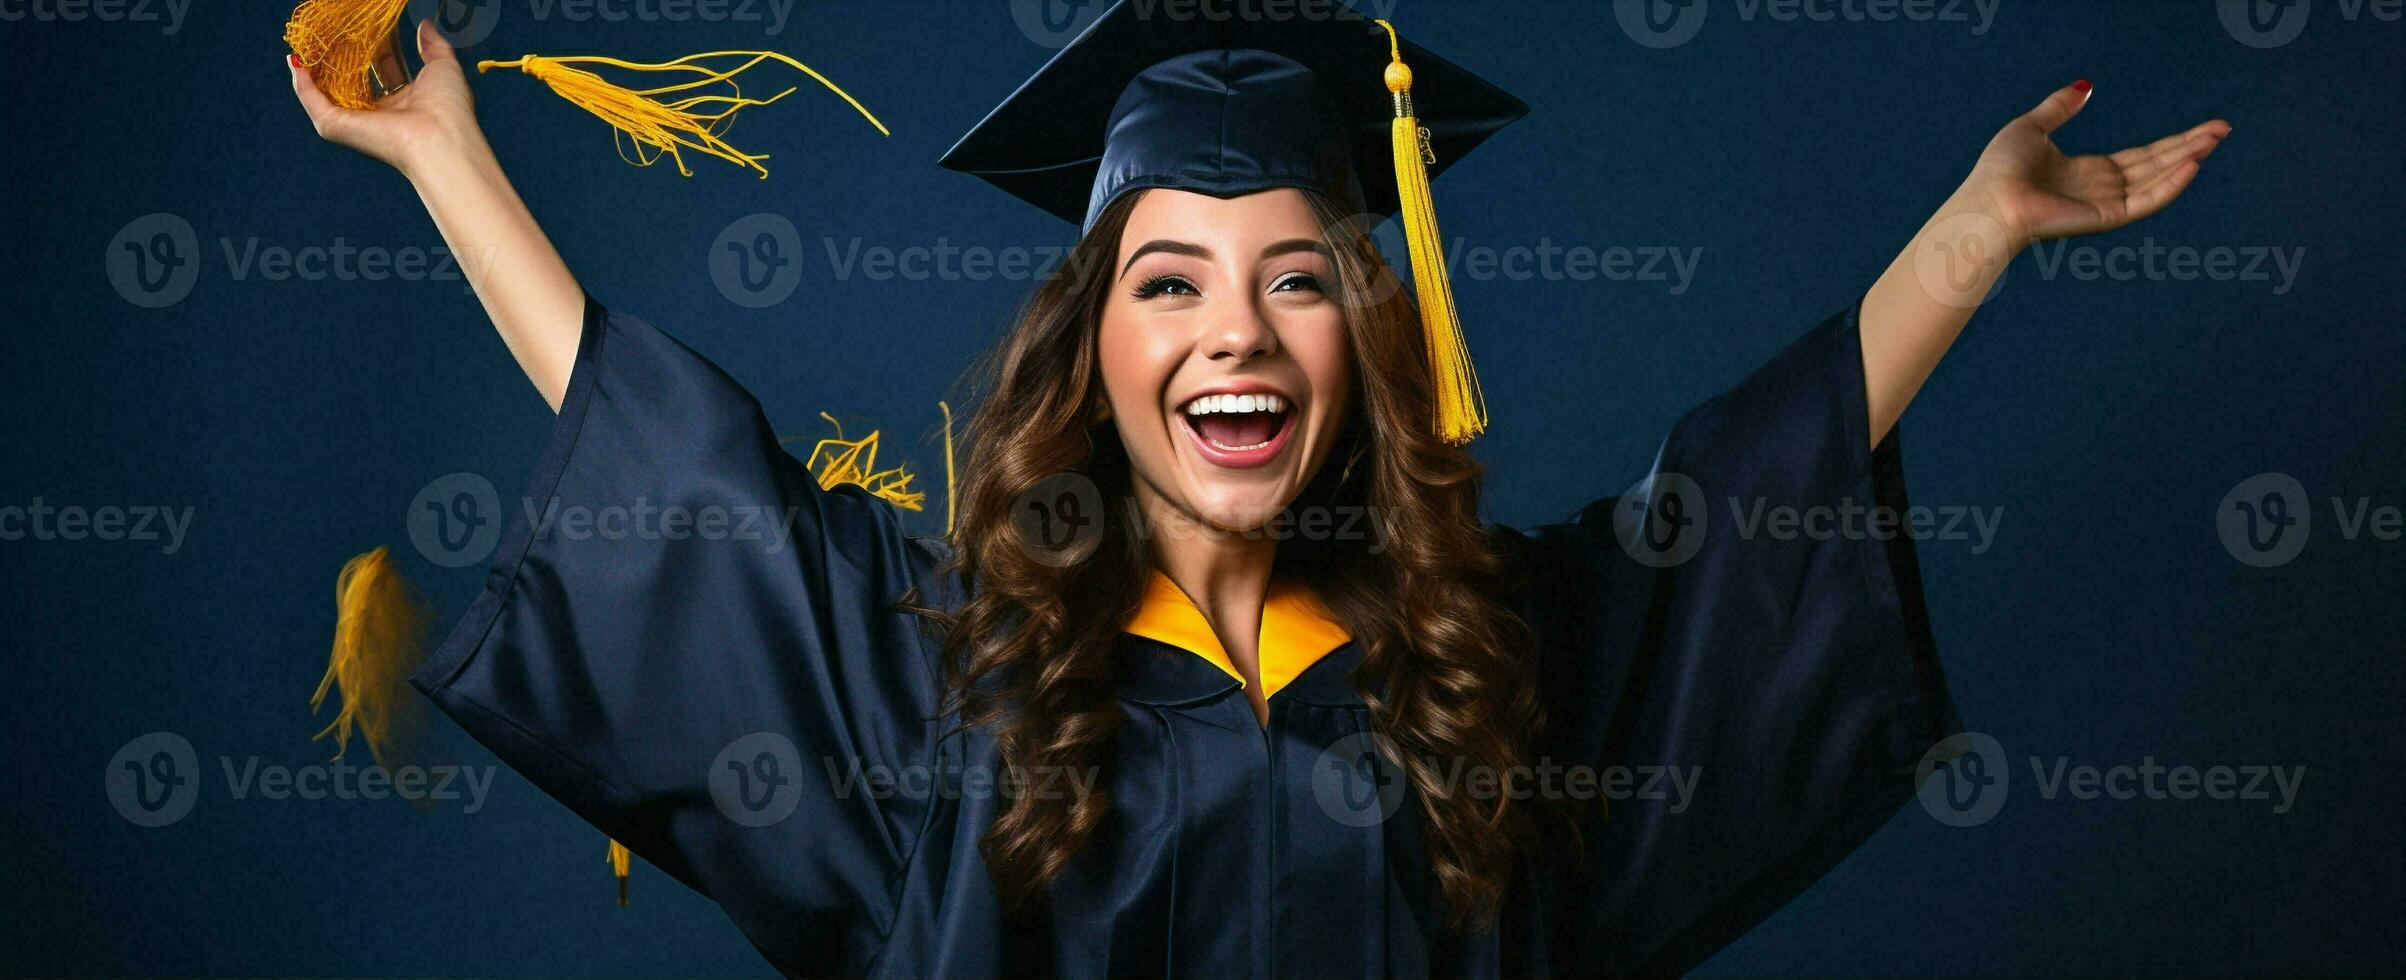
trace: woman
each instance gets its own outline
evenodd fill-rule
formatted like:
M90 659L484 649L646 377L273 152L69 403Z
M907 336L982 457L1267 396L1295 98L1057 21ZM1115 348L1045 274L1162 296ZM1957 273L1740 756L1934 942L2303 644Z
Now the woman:
M990 364L949 541L905 537L888 507L854 488L823 492L777 442L748 393L659 331L591 302L515 195L478 131L463 74L441 37L421 27L422 77L373 113L333 110L297 68L294 88L323 136L390 162L411 179L452 247L497 257L474 285L510 351L561 418L530 492L543 505L772 512L786 525L776 538L582 539L514 527L483 593L416 683L518 771L653 863L714 898L786 973L1652 974L1687 969L1788 900L1859 843L1911 794L1916 760L1957 727L1924 617L1911 545L1896 535L1754 538L1697 524L1704 500L1904 508L1895 422L2019 244L2120 227L2177 197L2229 127L2217 121L2111 157L2065 158L2047 135L2086 103L2087 82L2061 89L1996 135L1963 185L1857 304L1676 426L1643 495L1595 503L1572 523L1520 532L1477 522L1478 465L1431 424L1438 399L1415 305L1350 219L1403 206L1396 183L1360 162L1382 140L1389 94L1368 81L1394 56L1418 70L1419 113L1443 162L1518 115L1519 103L1415 47L1373 41L1360 22L1162 23L1111 11L946 158L1084 228L1063 275L1040 286Z

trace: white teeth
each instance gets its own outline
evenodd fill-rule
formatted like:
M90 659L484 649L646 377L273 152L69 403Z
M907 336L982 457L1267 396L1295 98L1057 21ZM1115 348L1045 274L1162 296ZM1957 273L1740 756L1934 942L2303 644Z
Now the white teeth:
M1276 395L1264 393L1253 395L1205 395L1192 400L1184 406L1184 413L1191 416L1218 413L1238 414L1258 412L1283 412L1288 409L1284 399Z

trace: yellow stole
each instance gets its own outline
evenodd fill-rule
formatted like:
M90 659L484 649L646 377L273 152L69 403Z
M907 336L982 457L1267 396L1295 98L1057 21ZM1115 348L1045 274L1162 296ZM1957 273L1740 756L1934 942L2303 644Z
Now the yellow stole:
M1326 655L1351 640L1349 633L1333 619L1310 588L1300 582L1274 581L1265 600L1257 649L1264 698L1270 697ZM1201 610L1168 576L1157 569L1152 572L1143 601L1124 631L1194 653L1241 683L1245 682Z

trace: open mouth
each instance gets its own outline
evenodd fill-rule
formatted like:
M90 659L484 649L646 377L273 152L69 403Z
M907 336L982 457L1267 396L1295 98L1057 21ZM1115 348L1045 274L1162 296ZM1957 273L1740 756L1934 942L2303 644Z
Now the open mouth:
M1288 401L1283 396L1264 392L1243 394L1214 394L1200 396L1186 403L1179 412L1200 453L1216 464L1237 468L1260 465L1272 459L1286 441L1291 413Z

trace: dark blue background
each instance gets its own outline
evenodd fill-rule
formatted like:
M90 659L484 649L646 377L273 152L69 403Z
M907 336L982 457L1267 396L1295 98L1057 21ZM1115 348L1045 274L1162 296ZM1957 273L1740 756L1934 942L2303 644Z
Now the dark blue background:
M1783 20L1715 0L1694 40L1662 50L1633 43L1604 4L1478 5L1403 0L1393 16L1419 41L1522 95L1535 110L1438 184L1446 232L1475 246L1700 247L1695 282L1457 280L1497 424L1477 450L1491 466L1490 517L1513 524L1553 519L1640 476L1669 423L1866 288L2004 121L2071 78L2095 79L2096 101L2058 136L2073 151L2113 150L2223 115L2236 132L2168 214L2077 246L2303 249L2297 281L2087 281L2021 258L1906 417L1915 502L2004 509L1996 541L1922 544L1930 607L1964 717L2013 756L2015 793L1995 821L1958 830L1910 807L1835 873L1707 966L1709 972L2395 971L2404 966L2399 712L2406 543L2339 535L2327 498L2406 504L2406 304L2401 304L2402 25L2318 0L2297 40L2268 50L2239 44L2210 3L2002 2L1992 24ZM182 550L135 542L0 540L6 630L0 965L12 971L764 973L766 968L708 902L639 866L631 909L614 908L600 835L505 771L482 813L381 802L230 800L216 760L302 766L326 757L305 703L326 659L334 575L347 555L388 543L449 617L475 592L482 571L438 569L407 548L403 509L431 479L470 470L514 493L551 418L458 283L237 280L225 245L434 247L440 239L398 175L313 138L286 88L279 3L203 3L171 37L157 23L0 22L5 92L6 439L0 505L163 505L195 512ZM802 4L775 38L756 23L578 23L507 0L497 30L469 57L601 51L649 59L715 48L778 47L842 82L894 128L885 140L815 87L739 126L737 143L774 154L770 181L703 159L694 178L619 163L601 126L518 75L478 78L484 125L531 206L589 290L673 330L757 391L782 432L819 436L821 409L886 432L887 451L941 483L935 403L1029 287L1020 281L838 279L828 248L1065 245L1072 230L931 162L1051 51L1017 29L1008 4ZM2306 766L2298 803L2040 799L2027 757L2076 763ZM111 753L154 729L188 737L209 783L189 818L158 830L120 820L101 788ZM2316 502L2314 538L2295 562L2258 570L2224 552L2212 515L2234 483L2265 470L2296 476ZM801 291L768 310L739 309L712 286L705 253L729 222L761 210L789 216L804 241ZM162 310L134 307L110 286L103 251L129 220L177 214L198 230L200 275L188 299ZM448 750L473 763L491 760L444 724Z

